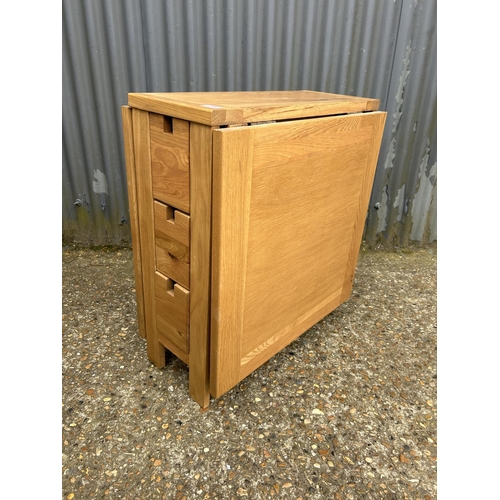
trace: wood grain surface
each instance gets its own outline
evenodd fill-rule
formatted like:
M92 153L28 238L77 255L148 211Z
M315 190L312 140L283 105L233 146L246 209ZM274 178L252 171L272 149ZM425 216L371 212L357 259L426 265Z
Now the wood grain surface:
M183 211L189 213L189 122L156 114L150 112L151 156L151 168L153 179L153 194L154 198Z
M241 124L263 121L293 119L377 110L379 106L379 100L368 98L302 90L303 91L264 91L230 92L128 93L128 102L130 106L199 123L213 126L218 125Z
M360 211L366 200L373 159L377 156L381 129L386 113L376 112L219 130L214 132L212 337L211 381L212 394L217 397L229 389L345 300L343 293L345 282L359 249L355 248L362 230Z

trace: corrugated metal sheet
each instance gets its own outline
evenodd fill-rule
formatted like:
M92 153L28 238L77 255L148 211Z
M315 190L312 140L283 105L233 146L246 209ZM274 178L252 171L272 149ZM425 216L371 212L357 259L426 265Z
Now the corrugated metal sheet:
M413 241L426 244L437 239L437 222L436 218L437 190L437 143L436 117L437 113L436 54L436 2L421 2L417 1L403 2L391 79L385 104L388 115L372 197L365 237L370 244L379 241L387 244L406 245Z
M87 245L128 244L130 240L120 107L127 102L127 92L180 91L268 90L306 89L379 98L388 116L366 229L367 243L407 244L411 241L424 242L436 240L436 1L402 0L343 1L325 0L259 0L244 2L233 0L164 1L110 0L63 0L63 237L65 241Z

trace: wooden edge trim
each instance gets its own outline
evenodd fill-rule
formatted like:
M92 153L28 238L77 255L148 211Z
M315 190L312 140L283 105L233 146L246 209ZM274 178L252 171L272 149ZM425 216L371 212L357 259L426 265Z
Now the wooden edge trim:
M358 203L357 214L353 230L351 244L344 279L344 284L341 298L343 302L349 298L352 288L353 280L363 233L363 229L366 217L367 210L373 185L384 127L387 113L380 111L365 114L362 119L371 121L372 132L370 148L364 177Z
M149 112L133 108L132 112L134 136L135 163L137 175L141 177L141 181L137 186L138 212L139 217L141 249L141 259L143 282L147 349L148 357L152 363L159 368L165 367L165 350L158 340L156 324L155 289L154 277L155 273L155 247L154 224L154 213L152 187Z
M244 127L240 129L227 128L214 131L213 164L212 273L212 286L210 382L211 395L218 397L229 390L240 381L240 371L242 343L245 283L247 260L249 221L253 159L253 141L254 131L252 127Z
M206 125L211 125L213 120L212 116L215 110L211 108L204 108L200 106L194 107L181 102L178 102L172 99L168 100L164 100L152 94L128 93L128 104L135 108L163 115L171 116L177 118L187 121L200 123ZM218 110L220 115L220 110Z
M211 289L211 256L212 190L212 127L190 122L190 200L191 214L190 240L190 268L189 353L190 372L189 377L189 388L191 397L203 408L208 407L210 400L210 311Z
M137 186L135 162L134 143L132 116L132 109L128 106L122 106L122 121L124 145L126 173L128 193L130 227L132 244L137 311L138 329L139 334L142 338L146 338L146 330L144 312L144 298L141 259L140 235L137 194Z

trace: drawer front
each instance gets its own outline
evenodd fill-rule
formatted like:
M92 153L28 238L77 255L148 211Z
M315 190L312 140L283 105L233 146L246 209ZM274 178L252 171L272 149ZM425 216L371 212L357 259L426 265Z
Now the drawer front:
M189 121L182 120L153 113L150 113L150 142L153 197L171 206L189 213Z
M179 247L171 244L172 240L156 239L156 269L164 275L179 283L185 288L189 289L189 253L180 258L175 255L180 255Z
M189 247L190 233L190 216L168 205L166 205L154 200L155 237L173 240L186 247Z
M189 289L189 261L190 257L189 242L189 233L190 217L183 213L159 202L155 201L154 206L156 262L156 269L169 278L179 283L184 287Z
M163 335L185 353L189 353L189 291L180 285L156 272L155 277L156 326L159 334Z

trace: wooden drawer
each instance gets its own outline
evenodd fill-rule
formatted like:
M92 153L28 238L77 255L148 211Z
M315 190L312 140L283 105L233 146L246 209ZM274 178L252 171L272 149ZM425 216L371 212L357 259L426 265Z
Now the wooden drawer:
M184 352L189 354L189 291L184 288L180 285L156 272L155 275L155 295L156 317L156 326L159 335L165 337Z
M169 205L189 213L189 122L171 117L150 113L150 128L151 162L153 197L164 202Z
M154 200L155 248L156 246L156 269L169 278L179 283L189 290L189 266L190 252L189 245L190 223L190 216L179 211L169 206Z
M189 247L190 227L190 216L168 205L155 201L154 202L155 234L159 237L171 239L176 241L184 246Z

